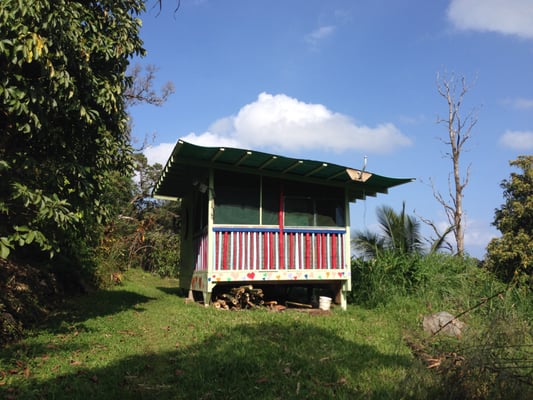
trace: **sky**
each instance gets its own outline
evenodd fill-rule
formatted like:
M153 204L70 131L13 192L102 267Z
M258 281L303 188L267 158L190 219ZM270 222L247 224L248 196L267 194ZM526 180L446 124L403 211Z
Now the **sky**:
M452 168L449 152L447 124L448 104L438 91L439 78L457 82L458 97L463 77L468 87L460 109L463 119L470 115L476 122L461 155L461 175L469 179L464 191L465 248L469 255L483 259L488 241L500 234L492 225L495 210L504 203L501 182L516 171L508 163L519 156L533 153L533 0L182 0L176 12L176 0L164 0L162 11L152 0L141 17L143 24L141 35L148 55L132 62L157 67L156 89L171 81L176 91L162 107L139 105L130 108L134 136L140 144L147 137L151 146L144 150L149 162L165 164L178 138L203 146L237 147L304 159L323 161L361 169L367 156L367 170L380 175L403 178L416 178L414 182L390 189L389 193L358 202L350 206L352 230L377 231L376 207L387 205L400 212L404 201L407 214L423 217L442 229L448 225L444 210L433 194L438 192L448 201ZM422 223L422 233L428 238L434 233L429 226Z

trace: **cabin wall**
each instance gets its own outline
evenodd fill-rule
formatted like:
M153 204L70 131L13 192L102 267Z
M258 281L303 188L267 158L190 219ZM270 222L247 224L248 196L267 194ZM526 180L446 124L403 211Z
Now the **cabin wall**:
M179 286L203 293L205 302L209 302L211 292L217 284L244 283L289 285L297 282L306 285L326 284L339 289L336 297L345 307L345 293L351 289L351 273L349 251L349 232L345 222L349 220L349 208L344 190L296 182L286 182L272 178L262 179L255 175L237 174L233 180L230 173L224 171L223 178L224 185L216 184L216 172L210 175L209 183L204 191L195 190L182 202L189 220L183 224L182 264Z

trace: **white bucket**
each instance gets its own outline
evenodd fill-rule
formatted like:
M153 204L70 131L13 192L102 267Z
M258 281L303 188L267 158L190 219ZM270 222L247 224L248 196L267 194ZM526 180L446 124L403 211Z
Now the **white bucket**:
M332 299L330 297L320 296L319 299L319 309L324 310L329 310L330 308Z

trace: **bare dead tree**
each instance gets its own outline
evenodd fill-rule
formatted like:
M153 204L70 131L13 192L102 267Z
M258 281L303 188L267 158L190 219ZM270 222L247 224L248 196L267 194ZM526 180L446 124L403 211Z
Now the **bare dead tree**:
M172 82L168 82L164 84L159 93L154 89L154 85L157 69L154 65L148 65L143 68L140 64L136 64L129 71L131 85L129 85L124 93L125 102L128 107L140 104L148 104L158 106L163 105L171 94L172 94L176 91Z
M124 92L125 105L128 107L141 104L146 104L158 106L162 106L167 100L169 96L175 92L174 84L169 81L163 85L159 92L154 87L154 82L156 77L157 67L150 65L144 67L139 64L136 64L128 71L130 84ZM133 150L137 153L142 152L154 142L155 138L155 133L150 134L146 134L140 147L137 147ZM133 121L130 116L128 129L131 135ZM130 137L131 142L137 141Z
M179 9L181 5L181 0L175 0L176 2L176 7L174 11L176 13ZM155 3L158 4L159 4L159 11L163 10L162 9L163 4L163 0L156 0ZM155 4L154 5L155 7Z
M451 253L455 252L451 242L447 238L449 234L453 231L453 225L448 226L442 233L441 231L435 222L418 214L414 214L424 223L429 226L434 231L435 237L426 238L425 240L429 245L429 252L433 253L439 250L444 249Z
M448 198L442 195L436 188L432 180L433 194L436 199L444 208L450 227L454 234L456 245L456 253L459 257L464 255L464 219L463 202L464 190L469 183L470 173L470 164L463 177L460 162L465 143L471 138L472 131L477 122L477 109L473 109L463 116L460 112L464 97L472 87L467 84L464 76L458 77L454 74L447 75L445 72L442 76L438 73L436 79L438 92L446 101L448 108L448 114L446 118L437 118L437 123L444 124L447 128L448 136L441 141L450 148L445 154L452 162L452 172L448 177Z

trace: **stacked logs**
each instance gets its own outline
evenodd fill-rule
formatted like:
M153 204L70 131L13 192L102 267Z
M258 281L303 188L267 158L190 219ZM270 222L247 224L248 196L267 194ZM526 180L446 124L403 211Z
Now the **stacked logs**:
M229 291L219 294L213 304L213 306L218 309L222 309L226 310L233 309L247 309L259 307L265 305L263 298L263 290L259 288L254 289L252 285L247 285L229 289Z

